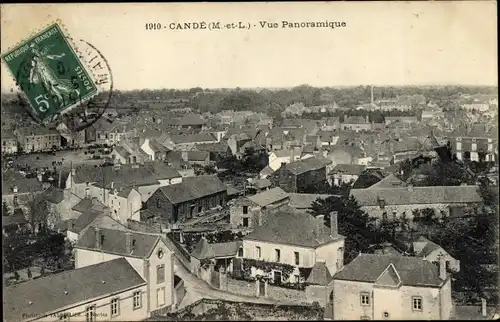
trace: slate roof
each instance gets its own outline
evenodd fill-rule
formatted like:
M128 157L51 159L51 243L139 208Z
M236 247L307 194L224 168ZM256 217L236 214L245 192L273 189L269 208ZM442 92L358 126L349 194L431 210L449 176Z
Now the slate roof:
M237 242L215 243L209 244L206 239L202 237L195 246L191 254L194 257L200 260L204 259L221 258L233 257L236 256L239 247L242 243Z
M187 151L187 160L190 161L204 161L208 159L209 159L210 155L209 152L205 151Z
M72 210L83 213L84 212L90 209L96 210L99 211L103 211L104 209L108 209L105 205L95 198L89 199L91 198L85 198L81 200L78 203L72 207Z
M265 176L273 174L275 172L268 166L265 167L261 170L259 174L262 176Z
M366 167L365 165L351 164L338 164L332 169L331 173L338 173L350 175L358 175L367 168Z
M331 274L330 274L325 262L316 262L311 271L307 279L306 278L306 283L310 284L321 285L327 285L331 282L332 278Z
M119 155L126 159L130 157L131 154L124 148L120 146L116 146L118 147L115 147L115 152Z
M166 152L171 151L171 150L161 144L156 140L155 139L151 139L150 141L149 139L149 145L152 150L156 152Z
M206 124L206 120L200 115L191 114L187 114L179 119L176 123L183 126L196 125L202 125Z
M247 196L248 199L260 206L263 207L267 206L283 199L288 198L288 193L287 193L280 188L276 187L269 190L261 192L251 196Z
M2 195L9 195L14 193L13 190L16 185L18 189L18 193L34 193L43 191L43 184L35 178L26 178L17 173L13 173L9 171L5 171L7 172L2 173Z
M317 238L315 231L316 223L316 219L308 213L295 211L291 209L277 211L274 213L270 213L264 216L262 226L257 227L242 239L262 241L278 244L284 244L307 247L316 247L335 240L343 239L344 237L340 235L336 238L330 237L330 228L323 224L323 233Z
M29 317L41 317L45 314L53 312L70 305L90 301L94 299L146 284L146 282L123 257L97 264L42 277L4 288L4 317L6 321L22 321Z
M364 282L373 283L380 277L391 264L393 265L400 278L403 285L412 286L429 286L440 287L444 281L439 276L439 270L437 266L432 263L417 257L412 257L396 255L361 254L332 277L336 280L343 280Z
M144 258L149 257L159 239L163 239L157 235L141 233L134 231L130 231L102 228L100 228L100 232L103 237L103 242L101 248L97 249L95 244L96 240L96 232L94 228L90 227L77 242L76 248L88 249L125 256ZM135 241L135 246L133 251L131 254L127 254L126 249L126 233L128 232L132 234L131 238Z
M69 229L70 231L75 233L79 233L89 226L98 217L105 214L97 210L89 209L87 210L86 210L79 216L75 219L70 219L73 223L73 228Z
M395 176L394 174L389 175L373 185L367 188L368 189L377 189L386 188L403 187L407 187L408 184Z
M266 178L262 179L258 179L253 181L253 185L258 189L262 189L270 187L272 184L270 180Z
M27 136L31 136L52 135L59 135L59 133L57 130L48 128L44 126L32 126L28 127L18 128L17 133L22 136L26 137Z
M199 134L177 135L173 135L171 136L171 140L176 144L190 143L207 142L213 142L217 140L210 134L208 133L201 133Z
M292 162L286 165L286 169L293 173L293 174L297 175L308 172L308 171L317 170L323 168L325 168L327 164L324 160L321 160L315 157L311 157L304 160L303 160Z
M316 194L296 193L289 193L290 200L289 205L294 208L301 209L306 209L311 208L313 202L319 198L324 199L334 196L335 195L320 194Z
M418 240L415 242L423 242L426 244L418 254L415 255L418 257L424 257L424 258L429 255L433 252L433 251L438 250L443 248L439 245L429 240L423 236L420 236Z
M154 178L158 180L171 179L176 178L180 178L181 176L177 170L172 167L169 166L162 162L145 162L144 167L149 170L153 177Z
M384 199L386 205L426 204L442 204L465 203L477 203L483 201L478 191L478 186L443 186L421 187L413 187L411 192L408 187L394 188L381 188L355 189L351 189L350 195L355 197L360 206L373 206L378 205L378 200Z
M176 204L192 200L222 192L227 191L227 187L215 176L205 175L206 176L185 177L181 183L165 186L158 189L160 191L174 204Z
M204 151L218 153L225 153L228 151L229 147L227 144L228 143L208 143L204 144L199 144L194 147L199 151Z

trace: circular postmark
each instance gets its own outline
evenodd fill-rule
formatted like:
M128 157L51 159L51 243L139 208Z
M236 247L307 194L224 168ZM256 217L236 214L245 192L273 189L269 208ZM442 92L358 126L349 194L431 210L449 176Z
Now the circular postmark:
M113 77L109 63L99 50L87 41L80 39L76 40L69 37L63 37L67 39L59 39L60 43L72 44L70 53L47 54L48 50L44 48L39 48L35 45L30 46L31 53L22 60L16 73L17 84L25 94L34 88L34 84L38 85L39 94L36 98L38 110L34 108L33 104L19 95L20 105L25 108L36 121L50 128L58 128L61 123L65 123L65 129L71 132L78 132L95 123L105 112L111 101L113 93ZM37 112L45 112L49 105L57 105L56 111L42 121ZM73 60L64 58L69 56L73 57ZM75 67L75 59L79 60Z

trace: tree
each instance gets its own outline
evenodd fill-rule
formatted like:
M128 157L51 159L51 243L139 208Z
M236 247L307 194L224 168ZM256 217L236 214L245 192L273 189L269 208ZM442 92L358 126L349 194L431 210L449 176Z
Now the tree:
M41 196L32 194L28 196L28 199L24 206L27 210L29 214L31 228L35 231L45 231L47 227L48 222L47 222L50 214L50 210L47 202Z
M6 202L3 202L2 205L2 216L9 216L10 213L9 208Z
M368 216L365 212L361 210L354 197L330 197L325 199L318 198L313 204L310 213L315 216L320 215L324 215L326 225L330 227L330 213L333 211L338 211L338 223L339 233L347 237L345 241L345 256L344 260L347 264L361 252L368 252L371 245L382 242L385 237L377 230L374 224L374 220Z

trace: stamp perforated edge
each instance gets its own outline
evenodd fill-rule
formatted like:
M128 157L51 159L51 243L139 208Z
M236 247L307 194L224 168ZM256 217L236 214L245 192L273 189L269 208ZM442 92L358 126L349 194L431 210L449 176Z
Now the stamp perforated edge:
M53 20L53 22L45 24L44 27L41 27L32 31L29 36L26 37L22 40L20 40L15 44L9 47L5 52L1 54L1 59L6 66L6 68L11 76L13 81L19 89L20 89L17 84L16 76L12 72L4 58L6 54L12 52L15 48L19 47L24 43L38 35L54 26L58 27L68 44L70 48L74 53L76 57L79 61L87 73L92 79L91 79L96 88L97 89L95 93L90 95L80 102L71 106L66 107L66 108L62 114L68 112L76 107L76 105L83 103L83 101L87 101L99 94L99 90L96 83L97 78L95 74L91 68L81 60L81 53L78 49L74 42L74 38L70 37L70 33L65 25L60 19ZM26 98L26 94L21 90L20 90L20 94ZM39 120L40 124L45 120ZM31 108L33 108L30 103Z

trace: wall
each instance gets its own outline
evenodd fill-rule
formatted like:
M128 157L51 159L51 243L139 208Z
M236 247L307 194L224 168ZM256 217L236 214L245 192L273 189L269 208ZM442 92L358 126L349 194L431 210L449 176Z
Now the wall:
M389 319L436 320L440 319L440 293L438 288L426 287L402 286L398 289L394 289L379 287L373 287L372 283L348 281L334 280L334 320L349 319L353 320L358 319L364 316L379 320L384 319L384 312L389 313ZM422 296L422 311L414 311L412 305L412 296ZM361 305L361 292L365 292L370 294L370 305Z
M63 311L56 311L44 318L37 319L37 321L57 321L59 316L65 313L71 314L70 321L78 320L85 321L86 315L85 315L87 306L96 305L95 318L96 321L108 321L112 320L131 321L139 321L147 318L150 316L147 310L146 294L147 290L146 285L127 290L117 294L109 295L101 298L93 299L84 303L78 303L78 305ZM115 298L120 298L119 310L119 315L115 317L111 317L111 299ZM140 290L141 294L142 306L137 309L133 309L133 293Z
M161 226L158 224L147 224L143 222L130 219L128 220L127 221L127 226L129 229L141 232L148 233L161 233Z
M345 241L343 238L336 241L334 241L316 248L315 253L315 257L316 262L319 261L325 261L327 267L329 271L332 276L337 272L337 262L339 262L338 254L339 248L344 248ZM339 263L343 263L343 258L341 258Z
M439 255L443 255L449 266L449 269L454 272L459 272L460 270L460 261L454 258L448 253L442 249L438 249L436 250L435 250L425 257L425 260L432 262L439 262Z
M164 243L160 241L155 247L149 259L149 271L150 299L150 304L151 310L157 310L162 308L171 306L174 302L175 291L174 288L174 263L173 254ZM157 290L161 288L165 288L165 305L159 306L157 302ZM165 279L163 283L157 283L157 266L162 264L164 265L164 273ZM164 255L161 259L156 255L160 249L163 251Z
M299 267L313 267L315 263L315 250L311 248L280 244L274 244L266 242L243 239L243 258L259 259L271 262L275 262L275 249L280 249L280 263L295 265L294 251L299 253ZM257 258L256 246L260 246L261 250L261 258Z
M370 217L379 218L381 219L384 212L386 212L389 220L391 219L395 210L396 216L400 217L404 212L407 219L413 219L413 210L419 210L427 208L435 209L434 210L439 218L439 215L442 210L447 217L450 213L449 206L460 207L467 207L471 205L463 203L461 204L456 204L417 204L395 205L385 205L384 209L382 209L378 206L362 206L361 209L367 213Z
M18 152L18 145L17 140L13 139L2 139L2 154L13 154Z
M443 286L440 291L440 304L441 314L440 319L446 320L450 319L453 313L454 309L454 307L451 294L451 278L448 279L448 280Z
M247 198L243 197L233 200L230 208L230 219L231 227L234 228L243 227L243 218L249 218L248 227L252 227L255 222L256 215L260 213L261 208L253 202ZM243 214L243 206L248 206L248 214Z
M75 255L75 269L92 265L119 258L124 257L123 255L105 253L103 252L78 248L74 247ZM129 257L125 257L134 269L143 277L145 276L143 259L139 258Z
M299 193L303 192L307 192L306 189L309 189L316 184L325 182L326 180L326 167L324 167L319 169L308 171L304 173L297 176L296 191L294 191Z
M333 281L328 285L324 286L320 285L308 285L305 290L306 296L307 301L312 303L313 302L317 302L321 305L320 306L324 307L328 304L331 305L330 301L329 303L330 294L333 288Z

